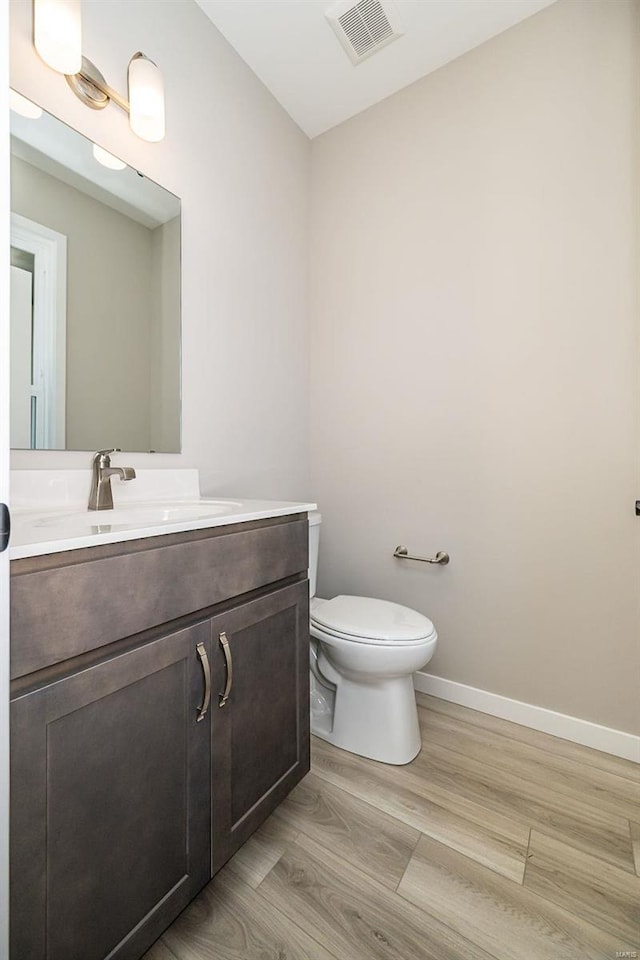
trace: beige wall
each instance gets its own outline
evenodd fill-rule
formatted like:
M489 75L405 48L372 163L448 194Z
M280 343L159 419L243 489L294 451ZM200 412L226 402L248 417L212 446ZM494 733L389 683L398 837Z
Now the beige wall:
M126 116L113 106L102 112L89 111L70 92L64 78L44 66L32 47L32 0L13 0L11 7L11 85L182 199L183 253L183 434L182 455L139 455L118 461L140 466L198 466L204 494L301 498L308 496L308 402L307 227L309 141L192 0L84 0L83 5L83 47L113 87L126 92L126 68L132 54L141 48L159 64L164 76L167 104L167 136L161 144L144 143L131 132ZM87 467L87 454L13 453L13 467Z
M319 595L351 592L380 596L413 606L433 618L441 637L429 669L436 675L638 734L640 521L632 513L640 490L638 467L637 158L638 5L621 0L561 1L312 143L312 491L323 511ZM422 555L449 550L452 565L438 569L391 559L399 542Z
M151 389L149 349L151 337L152 231L82 192L16 157L11 158L12 210L67 236L67 280L66 445L69 450L90 450L111 445L131 450L150 450L150 393Z

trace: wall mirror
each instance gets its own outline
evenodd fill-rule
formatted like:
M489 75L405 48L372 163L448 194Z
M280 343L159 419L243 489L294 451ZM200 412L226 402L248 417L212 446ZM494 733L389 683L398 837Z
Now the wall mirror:
M11 447L24 449L93 450L115 446L128 451L180 452L181 200L33 104L30 118L11 110Z

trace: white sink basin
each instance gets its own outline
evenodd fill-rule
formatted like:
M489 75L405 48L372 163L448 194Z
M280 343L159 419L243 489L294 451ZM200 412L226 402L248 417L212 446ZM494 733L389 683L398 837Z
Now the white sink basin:
M136 469L136 483L126 484L112 483L116 506L113 510L88 511L89 471L71 470L12 471L11 488L11 525L10 556L12 560L136 539L197 530L306 512L315 509L315 504L284 501L201 498L198 471L193 469Z
M10 559L17 559L116 542L257 520L305 512L315 509L315 504L284 501L213 499L195 497L187 499L172 498L120 503L113 510L89 511L84 502L75 506L69 503L46 507L19 505L12 510L12 525L10 547Z
M146 504L136 503L121 505L111 510L89 511L52 511L45 514L31 516L30 521L31 525L37 527L49 527L64 526L67 530L70 525L75 529L82 528L88 531L95 527L113 526L154 526L194 520L202 520L236 512L242 505L241 501L231 500L200 499L196 501L166 501Z

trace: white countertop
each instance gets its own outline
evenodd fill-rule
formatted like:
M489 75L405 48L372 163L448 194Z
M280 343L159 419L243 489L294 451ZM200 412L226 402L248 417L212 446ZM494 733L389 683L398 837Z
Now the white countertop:
M200 497L197 470L155 471L139 471L135 482L120 484L116 479L113 483L114 510L88 511L83 488L88 487L90 479L83 471L14 471L12 475L11 500L12 525L9 554L11 560L85 548L99 545L302 513L316 509L316 504L304 502ZM81 490L84 498L79 500Z

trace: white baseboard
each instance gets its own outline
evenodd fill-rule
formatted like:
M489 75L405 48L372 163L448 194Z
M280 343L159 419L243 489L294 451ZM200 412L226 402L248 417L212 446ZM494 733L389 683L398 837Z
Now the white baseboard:
M415 690L504 719L629 760L640 763L640 737L621 731L534 705L512 699L423 672L417 672L414 676Z

